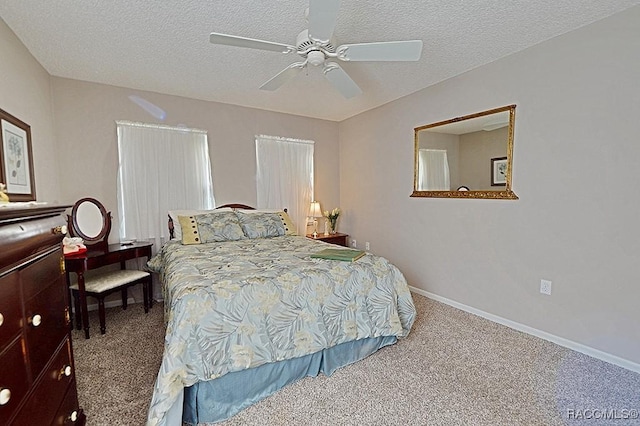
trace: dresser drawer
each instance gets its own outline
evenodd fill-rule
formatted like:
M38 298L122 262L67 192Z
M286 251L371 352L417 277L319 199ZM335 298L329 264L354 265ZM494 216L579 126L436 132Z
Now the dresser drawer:
M59 246L64 236L60 233L55 231L55 228L65 224L64 218L59 215L52 217L37 217L22 221L18 221L11 218L6 218L7 214L11 215L19 211L11 209L2 209L0 212L0 270L9 269L18 266L32 258L48 250L53 247Z
M22 323L21 301L18 283L18 272L13 272L0 277L0 352L20 331Z
M76 386L74 382L69 388L65 397L56 414L51 426L83 425L85 421L85 417L79 408Z
M61 276L63 275L62 265L64 261L61 250L56 250L39 260L29 265L20 272L23 289L23 294L24 300L28 300L32 298L42 291Z
M33 298L25 302L26 334L27 348L33 377L37 377L69 330L67 322L66 301L66 284L63 276L59 276L56 281L52 283Z
M6 349L4 352L0 352L0 398L3 402L8 399L3 405L0 405L0 424L5 425L13 414L26 394L28 389L28 378L22 351L21 339L15 339Z
M70 361L70 354L69 341L65 340L46 368L40 380L15 419L13 425L49 425L55 414L57 413L61 403L66 394L70 384L74 381L74 369Z

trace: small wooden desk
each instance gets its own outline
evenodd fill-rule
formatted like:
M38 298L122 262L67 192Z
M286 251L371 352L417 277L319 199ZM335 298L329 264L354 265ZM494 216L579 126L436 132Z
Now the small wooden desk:
M120 263L121 269L126 269L125 262L128 260L145 257L149 260L151 256L151 251L152 243L147 241L137 241L130 245L112 244L108 246L107 250L91 249L90 246L88 251L80 255L74 256L65 256L65 264L67 283L70 286L70 273L77 273L78 293L80 301L80 313L74 311L78 331L83 327L85 332L85 338L89 339L89 327L87 303L86 298L84 273L89 270L113 264ZM152 307L152 289L150 285L149 292L149 307Z

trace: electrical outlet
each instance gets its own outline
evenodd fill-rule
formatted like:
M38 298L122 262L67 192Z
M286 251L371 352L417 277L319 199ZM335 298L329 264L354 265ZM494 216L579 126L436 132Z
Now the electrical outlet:
M357 241L355 239L351 239L351 247L353 248L357 248Z
M540 293L548 295L551 295L552 289L552 281L551 281L543 279L540 282Z
M370 250L370 242L367 241L365 244L365 250L368 251Z

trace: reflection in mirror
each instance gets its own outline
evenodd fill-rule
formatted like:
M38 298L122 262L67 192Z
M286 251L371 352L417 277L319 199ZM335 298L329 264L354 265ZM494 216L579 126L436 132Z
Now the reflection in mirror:
M415 128L414 190L411 197L480 198L518 199L511 189L513 134L515 116L515 104L495 109Z
M78 227L85 236L92 238L94 238L98 236L102 230L103 224L103 216L98 206L93 203L87 201L79 204L76 215Z

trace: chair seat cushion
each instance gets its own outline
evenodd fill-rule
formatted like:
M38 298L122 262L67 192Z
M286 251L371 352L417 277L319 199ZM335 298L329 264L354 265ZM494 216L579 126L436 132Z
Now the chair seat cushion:
M149 276L148 272L133 269L131 270L119 270L102 273L85 279L85 292L101 293L136 281ZM76 282L69 287L74 290L78 290L78 284Z

